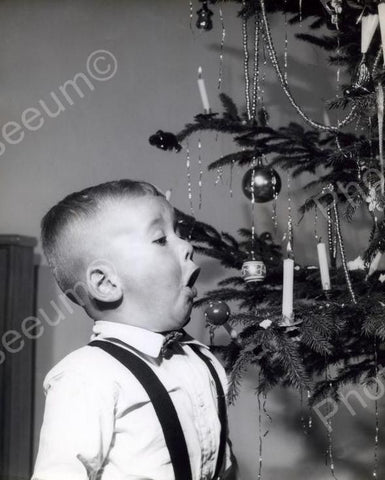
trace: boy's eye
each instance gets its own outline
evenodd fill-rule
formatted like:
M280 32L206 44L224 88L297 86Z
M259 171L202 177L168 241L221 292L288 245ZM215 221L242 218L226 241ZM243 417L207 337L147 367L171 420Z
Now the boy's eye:
M165 245L167 242L167 237L165 236L163 236L153 242L156 243L160 245Z

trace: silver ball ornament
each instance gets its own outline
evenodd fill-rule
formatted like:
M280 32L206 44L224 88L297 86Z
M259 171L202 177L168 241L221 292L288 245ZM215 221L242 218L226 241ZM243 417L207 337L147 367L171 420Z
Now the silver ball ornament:
M273 200L279 193L281 189L281 180L279 175L274 169L262 166L255 166L255 167L247 171L243 178L242 185L243 192L247 198L252 199L254 195L254 201L257 203L264 203Z

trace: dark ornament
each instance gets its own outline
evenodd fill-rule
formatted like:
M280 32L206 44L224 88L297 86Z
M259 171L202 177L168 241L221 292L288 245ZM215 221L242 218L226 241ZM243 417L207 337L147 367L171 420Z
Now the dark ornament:
M197 11L197 13L198 17L196 22L196 26L198 29L202 29L208 31L212 29L213 27L213 23L211 19L213 12L209 9L207 5L207 1L203 1L202 4L202 8Z
M273 242L273 238L270 232L263 232L259 237L260 240L265 243L271 243Z
M175 149L178 153L183 147L178 143L178 139L173 133L167 132L163 132L162 130L158 130L155 134L149 137L149 143L155 146L160 149L165 150L170 150Z
M243 192L247 198L252 199L254 196L254 201L257 203L264 203L272 200L277 197L281 189L281 180L279 175L274 169L262 166L260 162L257 166L247 171L243 178L242 185Z
M221 301L212 301L206 309L204 313L206 318L207 322L213 325L224 325L227 321L231 315L231 311L229 307L225 302Z

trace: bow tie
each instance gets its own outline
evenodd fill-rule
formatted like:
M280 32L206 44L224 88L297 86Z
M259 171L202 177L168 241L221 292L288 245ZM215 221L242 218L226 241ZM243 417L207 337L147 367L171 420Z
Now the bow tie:
M160 351L160 354L163 358L168 359L175 353L173 349L174 345L177 345L181 341L185 334L186 333L182 330L178 330L176 331L172 331L164 335L164 339L163 344Z

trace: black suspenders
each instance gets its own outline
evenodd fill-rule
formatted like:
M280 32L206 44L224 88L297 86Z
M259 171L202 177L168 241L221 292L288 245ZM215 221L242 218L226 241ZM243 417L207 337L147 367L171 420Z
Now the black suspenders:
M173 403L166 389L152 369L141 359L136 355L129 351L110 342L94 340L87 345L99 347L111 355L129 369L141 384L146 391L153 405L156 414L161 425L167 447L169 451L171 461L174 470L175 480L192 480L192 475L190 462L186 443L182 428ZM214 367L208 357L201 353L198 346L191 344L190 346L193 350L206 364L215 382L218 396L218 411L221 424L220 442L217 462L215 472L213 479L217 478L224 460L226 441L227 427L226 404L224 393L219 377Z
M214 480L218 477L223 463L226 449L227 427L227 413L226 400L222 385L217 372L215 368L209 358L203 354L199 348L196 344L191 344L190 346L193 350L206 364L213 378L216 385L217 394L218 402L218 414L221 424L220 439L217 463L214 475Z

